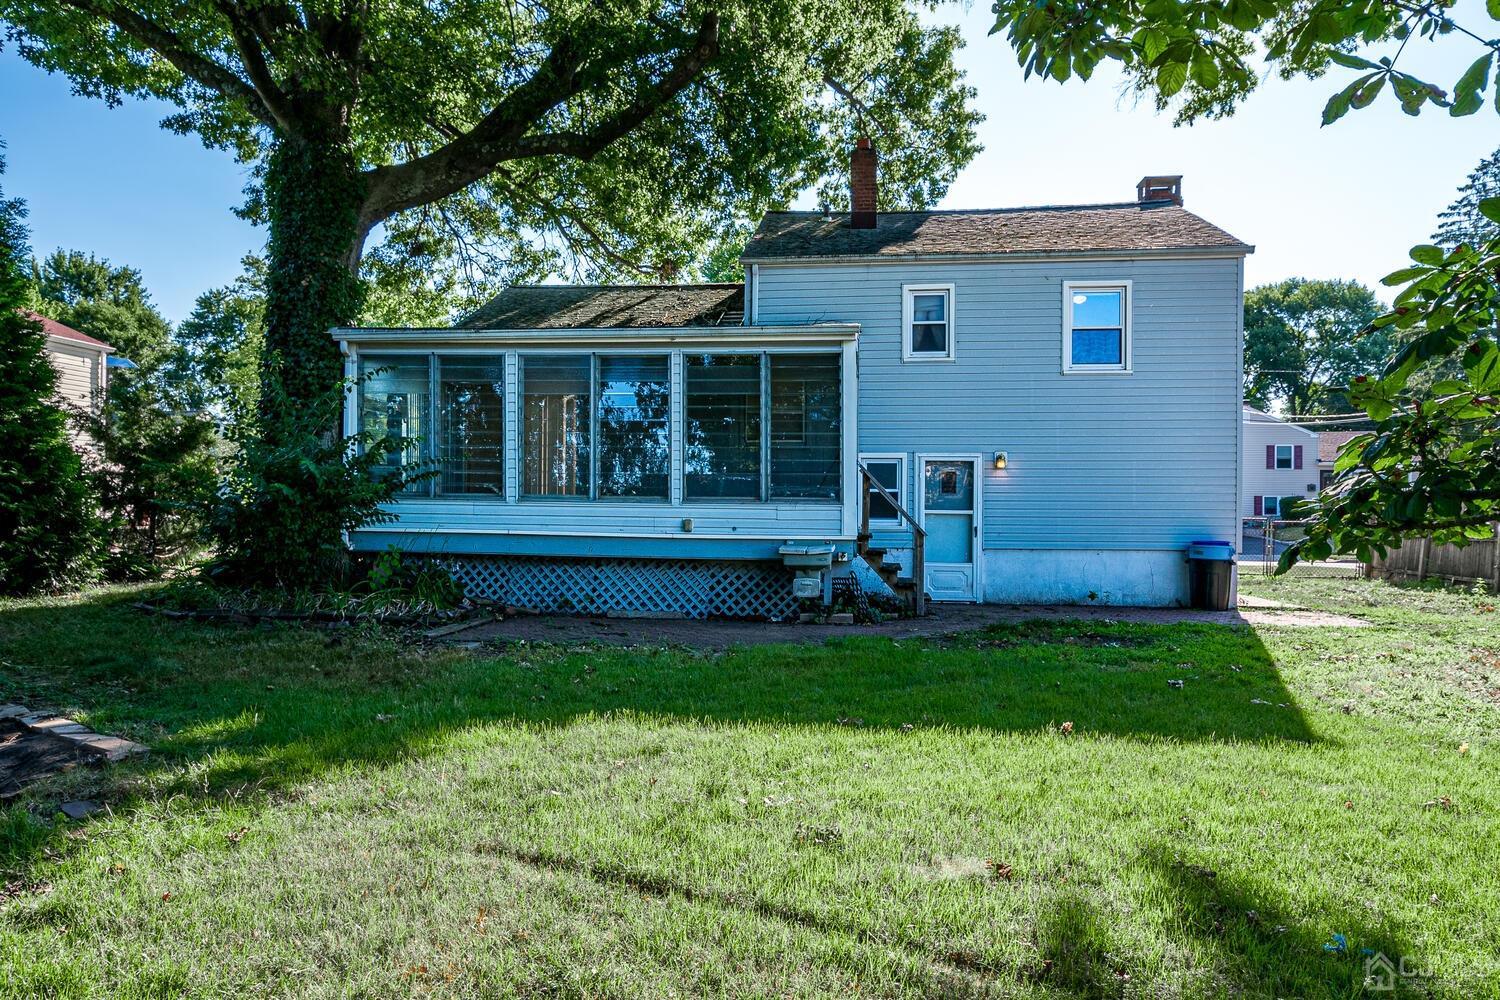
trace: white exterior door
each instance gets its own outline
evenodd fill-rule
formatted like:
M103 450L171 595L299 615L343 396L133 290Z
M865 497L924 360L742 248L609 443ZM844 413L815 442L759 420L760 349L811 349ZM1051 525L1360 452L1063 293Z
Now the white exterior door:
M918 464L920 508L918 516L926 533L924 586L933 601L976 601L978 597L979 482L978 458L921 456Z

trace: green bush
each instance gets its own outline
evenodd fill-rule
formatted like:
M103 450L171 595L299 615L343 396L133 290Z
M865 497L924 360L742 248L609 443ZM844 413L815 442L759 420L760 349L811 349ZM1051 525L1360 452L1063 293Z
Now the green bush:
M322 591L348 586L350 559L345 533L395 518L381 508L409 486L436 474L426 467L377 477L377 470L395 465L390 458L411 445L409 439L360 433L348 437L330 431L340 423L344 394L358 383L342 383L306 408L289 405L278 387L263 386L260 420L244 414L230 424L229 439L236 448L217 493L205 504L204 519L217 553L208 570L211 581L227 586Z

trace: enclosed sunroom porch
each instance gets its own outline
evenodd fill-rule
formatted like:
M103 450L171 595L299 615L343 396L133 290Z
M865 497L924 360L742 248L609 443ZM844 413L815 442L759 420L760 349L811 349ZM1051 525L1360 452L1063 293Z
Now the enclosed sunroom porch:
M352 533L351 547L366 551L395 547L440 560L475 594L535 608L600 612L779 617L795 609L787 552L831 549L835 561L852 557L860 515L856 434L856 325L821 324L806 326L476 330L355 328L336 331L353 387L346 407L345 432L410 439L394 462L436 473L414 485L390 509L396 520Z

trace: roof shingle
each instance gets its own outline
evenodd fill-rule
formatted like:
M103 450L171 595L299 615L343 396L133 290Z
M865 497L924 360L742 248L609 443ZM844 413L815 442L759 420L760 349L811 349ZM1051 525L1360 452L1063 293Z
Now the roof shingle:
M506 329L658 327L679 327L733 325L740 323L744 305L742 284L715 284L647 285L540 285L508 287L455 325L461 329Z
M41 324L46 335L87 345L109 351L114 351L112 346L98 339L67 326L57 321L28 310L23 310L27 316Z
M1254 248L1173 203L1160 202L1111 204L961 211L880 212L874 229L850 229L846 213L827 219L819 212L772 212L763 217L742 258L749 260L770 260L786 258L871 258L916 256L1038 254L1216 249L1245 254Z

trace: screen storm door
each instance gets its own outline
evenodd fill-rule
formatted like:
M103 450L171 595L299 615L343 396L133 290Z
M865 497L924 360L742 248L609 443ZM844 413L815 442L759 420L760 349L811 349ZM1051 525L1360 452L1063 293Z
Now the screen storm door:
M918 515L926 532L924 586L933 601L976 601L978 597L978 529L979 469L977 457L937 458L922 455L919 465L920 510Z

